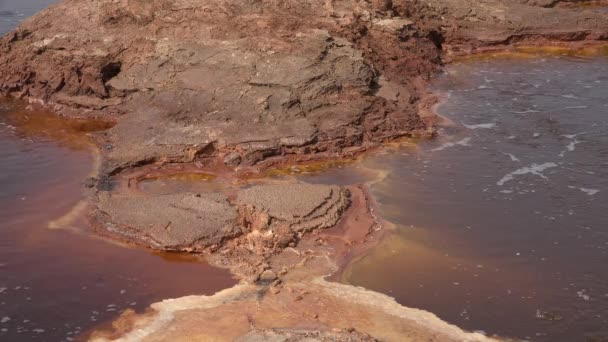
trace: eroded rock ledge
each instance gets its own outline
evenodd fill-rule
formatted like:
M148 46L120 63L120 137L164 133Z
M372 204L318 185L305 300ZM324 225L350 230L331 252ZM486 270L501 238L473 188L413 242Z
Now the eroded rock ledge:
M427 135L432 133L417 114L419 107L428 105L424 80L440 68L444 56L452 54L461 55L489 48L504 48L514 44L606 41L607 12L566 8L561 4L579 4L587 1L533 0L407 0L252 0L246 1L224 0L65 0L39 14L0 40L0 93L46 103L65 115L100 117L116 121L116 127L96 137L104 152L103 174L115 174L127 168L155 162L189 162L217 160L231 166L250 166L266 162L275 163L289 156L300 158L338 157L363 151L384 141L407 135Z
M237 191L236 199L230 201L228 196L220 192L190 193L177 193L165 195L148 195L103 191L98 194L92 216L95 226L103 233L109 233L112 237L145 245L158 250L217 253L224 256L223 264L230 267L241 267L240 275L249 274L256 279L267 267L255 268L270 256L289 246L294 246L306 232L335 226L350 203L350 193L347 189L333 186L293 183L258 185Z

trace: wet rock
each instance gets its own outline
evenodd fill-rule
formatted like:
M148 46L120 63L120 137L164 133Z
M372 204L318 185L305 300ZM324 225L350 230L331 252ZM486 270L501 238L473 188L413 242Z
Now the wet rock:
M327 228L335 225L349 204L349 191L336 186L299 184L282 184L280 185L258 185L239 191L235 203L229 202L227 197L220 193L178 193L166 195L141 195L137 193L121 193L120 189L113 191L102 191L98 193L93 219L97 227L113 235L158 249L186 251L198 251L217 250L224 247L229 240L238 239L229 247L234 250L243 249L264 256L284 248L288 245L297 241L302 233L315 229ZM259 281L266 284L272 283L277 277L276 273L268 269L269 265L264 259L252 259L256 264Z
M535 43L548 44L555 42L563 42L601 40L607 35L608 17L602 14L591 11L552 8L561 1L527 0L514 1L494 0L475 1L461 0L437 0L426 4L420 3L416 6L415 15L426 18L426 23L442 27L442 35L445 39L448 49L457 54L468 53L477 48L503 47L519 43L534 45Z

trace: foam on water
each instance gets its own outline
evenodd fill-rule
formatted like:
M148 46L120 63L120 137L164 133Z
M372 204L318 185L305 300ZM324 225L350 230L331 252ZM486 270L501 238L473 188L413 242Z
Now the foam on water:
M427 309L452 322L472 330L478 329L524 340L552 341L602 340L608 337L608 323L605 311L608 306L608 284L605 277L606 259L608 255L608 166L607 156L608 146L608 87L596 86L608 76L608 59L602 57L591 59L563 57L520 61L491 61L452 65L449 73L437 82L439 91L451 95L439 108L439 113L452 121L465 124L443 128L439 141L421 142L419 152L393 160L387 157L374 162L389 170L390 176L373 186L384 217L400 227L398 238L351 268L349 278L357 284L387 293L406 305ZM494 127L467 127L478 123Z
M552 162L540 164L534 164L521 168L509 173L504 176L496 183L498 186L502 186L506 183L512 180L519 175L532 174L540 177L544 179L548 179L542 172L547 169L557 167L558 165Z
M590 196L593 196L600 192L600 190L598 189L586 188L582 187L568 186L568 188L573 189L577 189L584 193L585 193Z
M469 143L471 139L472 138L468 137L461 140L454 142L449 142L442 145L438 147L431 150L432 151L436 152L437 151L441 151L445 149L450 148L457 146L470 146Z
M519 162L521 160L514 155L510 153L502 153L507 156L511 159L511 161L515 162Z
M469 129L490 129L496 127L496 123L484 123L482 124L477 124L471 125L463 124L463 126Z
M511 111L511 113L518 114L522 114L537 113L541 113L541 111L533 109L525 109L527 110L519 111Z

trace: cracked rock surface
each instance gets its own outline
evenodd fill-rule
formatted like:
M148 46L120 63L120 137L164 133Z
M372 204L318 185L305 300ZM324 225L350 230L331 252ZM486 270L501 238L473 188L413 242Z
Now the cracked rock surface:
M102 174L114 174L129 168L156 162L189 162L219 160L230 166L250 166L294 156L298 158L339 157L363 151L388 140L404 136L432 134L418 114L420 107L428 105L424 80L440 69L445 52L465 54L481 48L507 47L512 44L608 40L606 12L561 7L585 1L535 0L504 1L500 0L374 0L259 0L255 1L215 0L64 0L23 23L20 27L0 40L0 93L46 103L64 115L100 117L116 121L115 127L96 137L103 151Z
M225 238L234 236L240 232L237 224L237 211L229 203L224 195L217 193L208 193L203 196L189 193L183 193L155 196L122 196L105 192L99 195L98 211L97 218L103 221L104 228L128 239L143 243L155 248L170 250L199 250L214 244L220 243Z
M144 195L104 191L99 193L92 217L98 227L121 239L146 245L156 249L176 251L215 251L228 240L232 240L231 253L243 249L262 255L272 254L292 242L296 242L300 234L312 230L333 227L340 219L342 214L350 204L348 190L336 186L301 184L283 184L258 185L239 191L236 202L232 204L224 193L210 192L198 194L181 192L163 195Z

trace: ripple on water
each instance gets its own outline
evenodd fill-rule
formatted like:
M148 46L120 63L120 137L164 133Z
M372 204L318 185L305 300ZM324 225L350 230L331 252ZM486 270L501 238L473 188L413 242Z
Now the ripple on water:
M604 266L608 253L608 200L605 190L608 186L608 114L606 110L608 87L601 86L608 76L608 58L551 58L541 59L479 61L451 66L448 74L437 81L438 90L451 95L439 108L440 113L452 121L467 123L443 129L440 139L421 143L415 153L373 157L365 162L387 171L388 176L372 188L383 216L398 226L397 233L369 255L349 266L343 275L346 281L390 294L403 304L432 311L448 321L472 330L481 330L506 336L544 341L575 341L608 336L608 285Z

